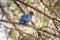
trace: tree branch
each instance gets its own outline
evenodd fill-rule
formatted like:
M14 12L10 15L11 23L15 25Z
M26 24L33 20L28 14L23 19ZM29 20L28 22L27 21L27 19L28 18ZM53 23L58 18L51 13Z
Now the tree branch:
M23 13L24 15L25 13L25 12L19 5L16 1L17 0L13 0L13 1L16 5ZM31 21L31 23L35 26L34 22Z
M29 7L39 12L47 17L51 19L53 19L59 22L60 22L60 20L59 20L52 16L45 13L44 13L38 9L37 9L34 7L30 5L19 0L15 0L17 1L24 5Z
M25 13L23 9L19 6L21 4L19 4L14 0L13 1L20 10L24 13Z

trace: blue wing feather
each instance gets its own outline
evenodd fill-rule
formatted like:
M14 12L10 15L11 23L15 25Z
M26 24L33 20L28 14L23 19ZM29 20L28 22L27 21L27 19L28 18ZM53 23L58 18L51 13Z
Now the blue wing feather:
M25 19L28 24L31 20L32 16L28 14L24 14L23 16L22 14L20 21L19 19L19 24L22 24L24 21Z

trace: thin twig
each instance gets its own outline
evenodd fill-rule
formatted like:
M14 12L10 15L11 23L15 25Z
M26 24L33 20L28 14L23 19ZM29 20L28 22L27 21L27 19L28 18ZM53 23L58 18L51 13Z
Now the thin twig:
M37 11L46 16L51 19L53 19L59 22L60 22L60 20L59 20L54 17L43 12L38 9L37 9L34 7L30 5L19 0L15 0L23 4L24 5L29 7Z
M19 6L21 4L19 4L14 0L13 1L20 10L24 13L25 13L23 9Z
M13 1L17 6L23 13L24 15L25 13L25 12L19 5L16 1L17 0L13 0ZM35 26L34 22L31 21L31 23Z

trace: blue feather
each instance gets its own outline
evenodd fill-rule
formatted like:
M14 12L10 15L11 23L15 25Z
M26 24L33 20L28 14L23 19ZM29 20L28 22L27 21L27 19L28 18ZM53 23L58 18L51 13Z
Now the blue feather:
M28 14L24 14L20 17L22 18L20 19L18 24L20 24L24 23L25 20L27 24L28 23L31 21L32 17L32 15Z

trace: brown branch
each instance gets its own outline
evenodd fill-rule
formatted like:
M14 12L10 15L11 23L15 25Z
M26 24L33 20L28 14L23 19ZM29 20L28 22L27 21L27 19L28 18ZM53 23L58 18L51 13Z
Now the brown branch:
M25 12L19 5L16 1L17 0L13 0L13 1L16 5L23 13L24 15ZM31 21L31 23L35 26L34 22Z
M6 20L0 20L0 22L3 22L12 23L16 30L25 38L21 32L20 33L19 29L16 29L18 28L14 25L18 23L17 22L13 22ZM16 1L13 2L21 9L21 12L22 10L24 14L25 12L20 8L19 3L18 5ZM2 9L4 8L1 8L3 12L7 13ZM10 19L9 18L9 20L10 20Z
M17 27L15 26L15 24L18 24L16 22L12 22L7 20L2 20L0 19L0 22L7 22L7 23L11 23L14 24L13 26L16 28L14 30L16 29L25 38L22 33L19 31L19 29L17 29ZM0 7L3 13L3 15L6 15L7 16L5 11L4 11L3 6L0 5ZM12 29L12 28L9 28L9 29ZM10 20L8 17L7 18ZM18 6L19 7L19 6ZM7 28L8 28L8 27Z
M13 25L17 32L18 31L20 36L20 34L21 34L25 40L26 40L25 36L23 35L22 31L21 31L17 28L15 24L13 24Z
M13 24L17 24L17 22L13 22L8 20L4 20L0 19L0 22L4 22Z
M42 35L39 31L38 34L39 38L41 38L43 40L45 40L45 38L41 37L46 35ZM39 39L39 40L40 40L41 39Z
M4 16L5 15L6 16L9 21L10 19L7 14L8 14L3 8L3 7L0 3L0 7L2 11L2 15Z
M25 36L23 36L23 33L31 36L37 39L39 38L37 38L32 35L19 30L16 26L15 24L18 24L16 22L12 22L7 20L0 20L0 22L4 22L13 24L14 28L10 28L6 27L6 28L18 31L26 40ZM23 23L23 25L24 25L24 24ZM30 27L31 27L31 26L30 25Z
M47 5L41 0L40 0L43 4L43 5L49 9L50 9L51 5L50 6L50 7ZM57 32L59 32L60 33L57 26L56 25L54 18L53 21L54 25L57 30ZM54 13L55 13L53 10L51 11ZM51 0L49 0L49 1L50 1ZM56 16L56 15L55 14L55 16Z
M53 21L54 25L57 30L57 31L59 34L60 36L60 33L56 24L54 20Z
M23 9L19 6L21 4L19 4L14 0L13 1L20 10L24 13L25 13Z
M22 34L26 34L35 38L38 40L39 39L34 36L28 33L23 32L21 29L21 31L16 27L17 26L13 24L13 25L15 29L11 28L8 29L10 29L18 31L20 35L21 34L23 36L24 40L26 40L25 36Z
M49 11L51 11L51 13L54 13L56 17L58 17L60 16L57 16L57 12L55 11L53 10L55 9L50 10L51 8L52 6L51 5L49 6L45 4L42 0L40 0L43 4L44 6L48 8ZM53 7L54 7L54 6L53 5Z
M47 26L44 26L40 28L39 30L42 30L43 28L48 28L58 32L60 36L60 33L59 30L57 28L55 29ZM55 25L55 24L54 24ZM56 27L56 26L55 27Z
M56 29L58 30L58 28L54 20L52 20Z
M49 34L56 37L60 38L60 36L56 34L54 34L45 30L41 30L41 31Z
M60 36L56 34L54 34L45 30L40 30L36 28L34 27L36 26L25 24L23 25L30 27L31 27L37 31L37 33L40 31L42 31L49 34L54 36L60 38Z
M60 20L57 19L52 17L49 15L45 13L44 13L41 11L33 7L32 6L25 3L23 3L23 2L18 0L19 2L25 5L30 7L39 12L51 19L53 19L60 22ZM55 34L53 34L47 31L43 30L36 30L39 31L43 31L44 32L52 35L60 38L60 36L59 36ZM6 22L10 23L17 24L17 23L5 20L0 20L0 22ZM28 25L27 26L33 27L35 30L34 26ZM15 30L20 31L18 29Z
M37 11L46 16L51 19L53 19L59 22L60 22L60 20L59 20L52 16L45 13L44 13L38 9L37 9L34 7L30 5L19 0L15 0L17 1L24 5L29 7Z
M1 4L0 5L1 11L3 12ZM2 15L2 19L4 15L5 15L5 13L2 13L3 16Z
M40 0L43 4L43 5L49 9L51 8L42 1L44 0Z
M32 28L36 30L37 32L42 31L49 34L54 36L60 38L60 36L52 33L45 30L40 30L35 28L35 26L31 25L24 24L24 25ZM6 20L0 20L0 22L5 22L17 24L15 22L11 22ZM16 30L20 32L22 32L17 29ZM15 26L15 28L16 28L16 27Z

